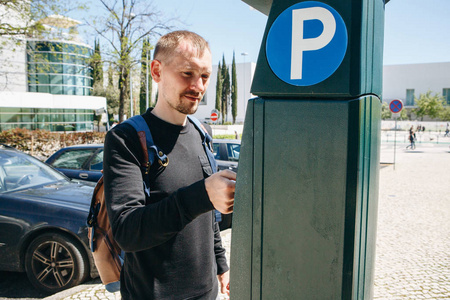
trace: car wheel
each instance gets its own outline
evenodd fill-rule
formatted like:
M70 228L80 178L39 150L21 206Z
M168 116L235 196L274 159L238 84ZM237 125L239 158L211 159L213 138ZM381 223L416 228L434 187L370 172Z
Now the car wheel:
M84 250L75 242L72 239L62 235L53 233L49 233L40 236L32 241L26 252L25 261L25 267L27 275L31 283L38 289L46 293L55 293L79 284L86 279L89 270L87 260L83 255Z

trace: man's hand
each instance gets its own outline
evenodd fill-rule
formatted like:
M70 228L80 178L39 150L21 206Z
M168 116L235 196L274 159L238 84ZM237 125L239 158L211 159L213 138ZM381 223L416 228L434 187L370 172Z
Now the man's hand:
M220 285L220 293L223 294L227 294L228 296L230 295L229 282L229 271L226 272L222 274L218 275L217 275Z
M220 212L224 214L229 214L233 212L235 188L236 173L232 171L228 170L223 170L205 179L205 187L210 200L214 207Z

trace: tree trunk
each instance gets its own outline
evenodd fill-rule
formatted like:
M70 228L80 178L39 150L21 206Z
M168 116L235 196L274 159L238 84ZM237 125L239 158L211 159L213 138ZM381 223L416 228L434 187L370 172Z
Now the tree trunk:
M128 95L128 74L125 69L126 68L123 68L120 73L119 80L119 92L120 90L119 97L119 123L120 123L124 121L125 107L125 101Z

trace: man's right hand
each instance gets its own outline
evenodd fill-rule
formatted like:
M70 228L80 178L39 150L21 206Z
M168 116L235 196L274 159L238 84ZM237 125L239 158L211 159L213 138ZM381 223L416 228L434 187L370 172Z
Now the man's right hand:
M205 179L205 187L210 200L214 207L220 212L224 214L229 214L233 212L234 199L235 189L236 173L232 171L228 170L223 170Z

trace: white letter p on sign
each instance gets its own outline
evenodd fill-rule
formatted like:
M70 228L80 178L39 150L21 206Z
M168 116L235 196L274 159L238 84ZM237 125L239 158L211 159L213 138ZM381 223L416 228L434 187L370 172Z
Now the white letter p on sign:
M291 79L302 79L303 57L303 52L317 50L322 48L329 44L336 32L336 21L332 13L328 10L322 7L313 7L307 8L292 10L292 43L291 66ZM323 25L323 30L321 34L314 38L304 38L304 20L319 20Z

